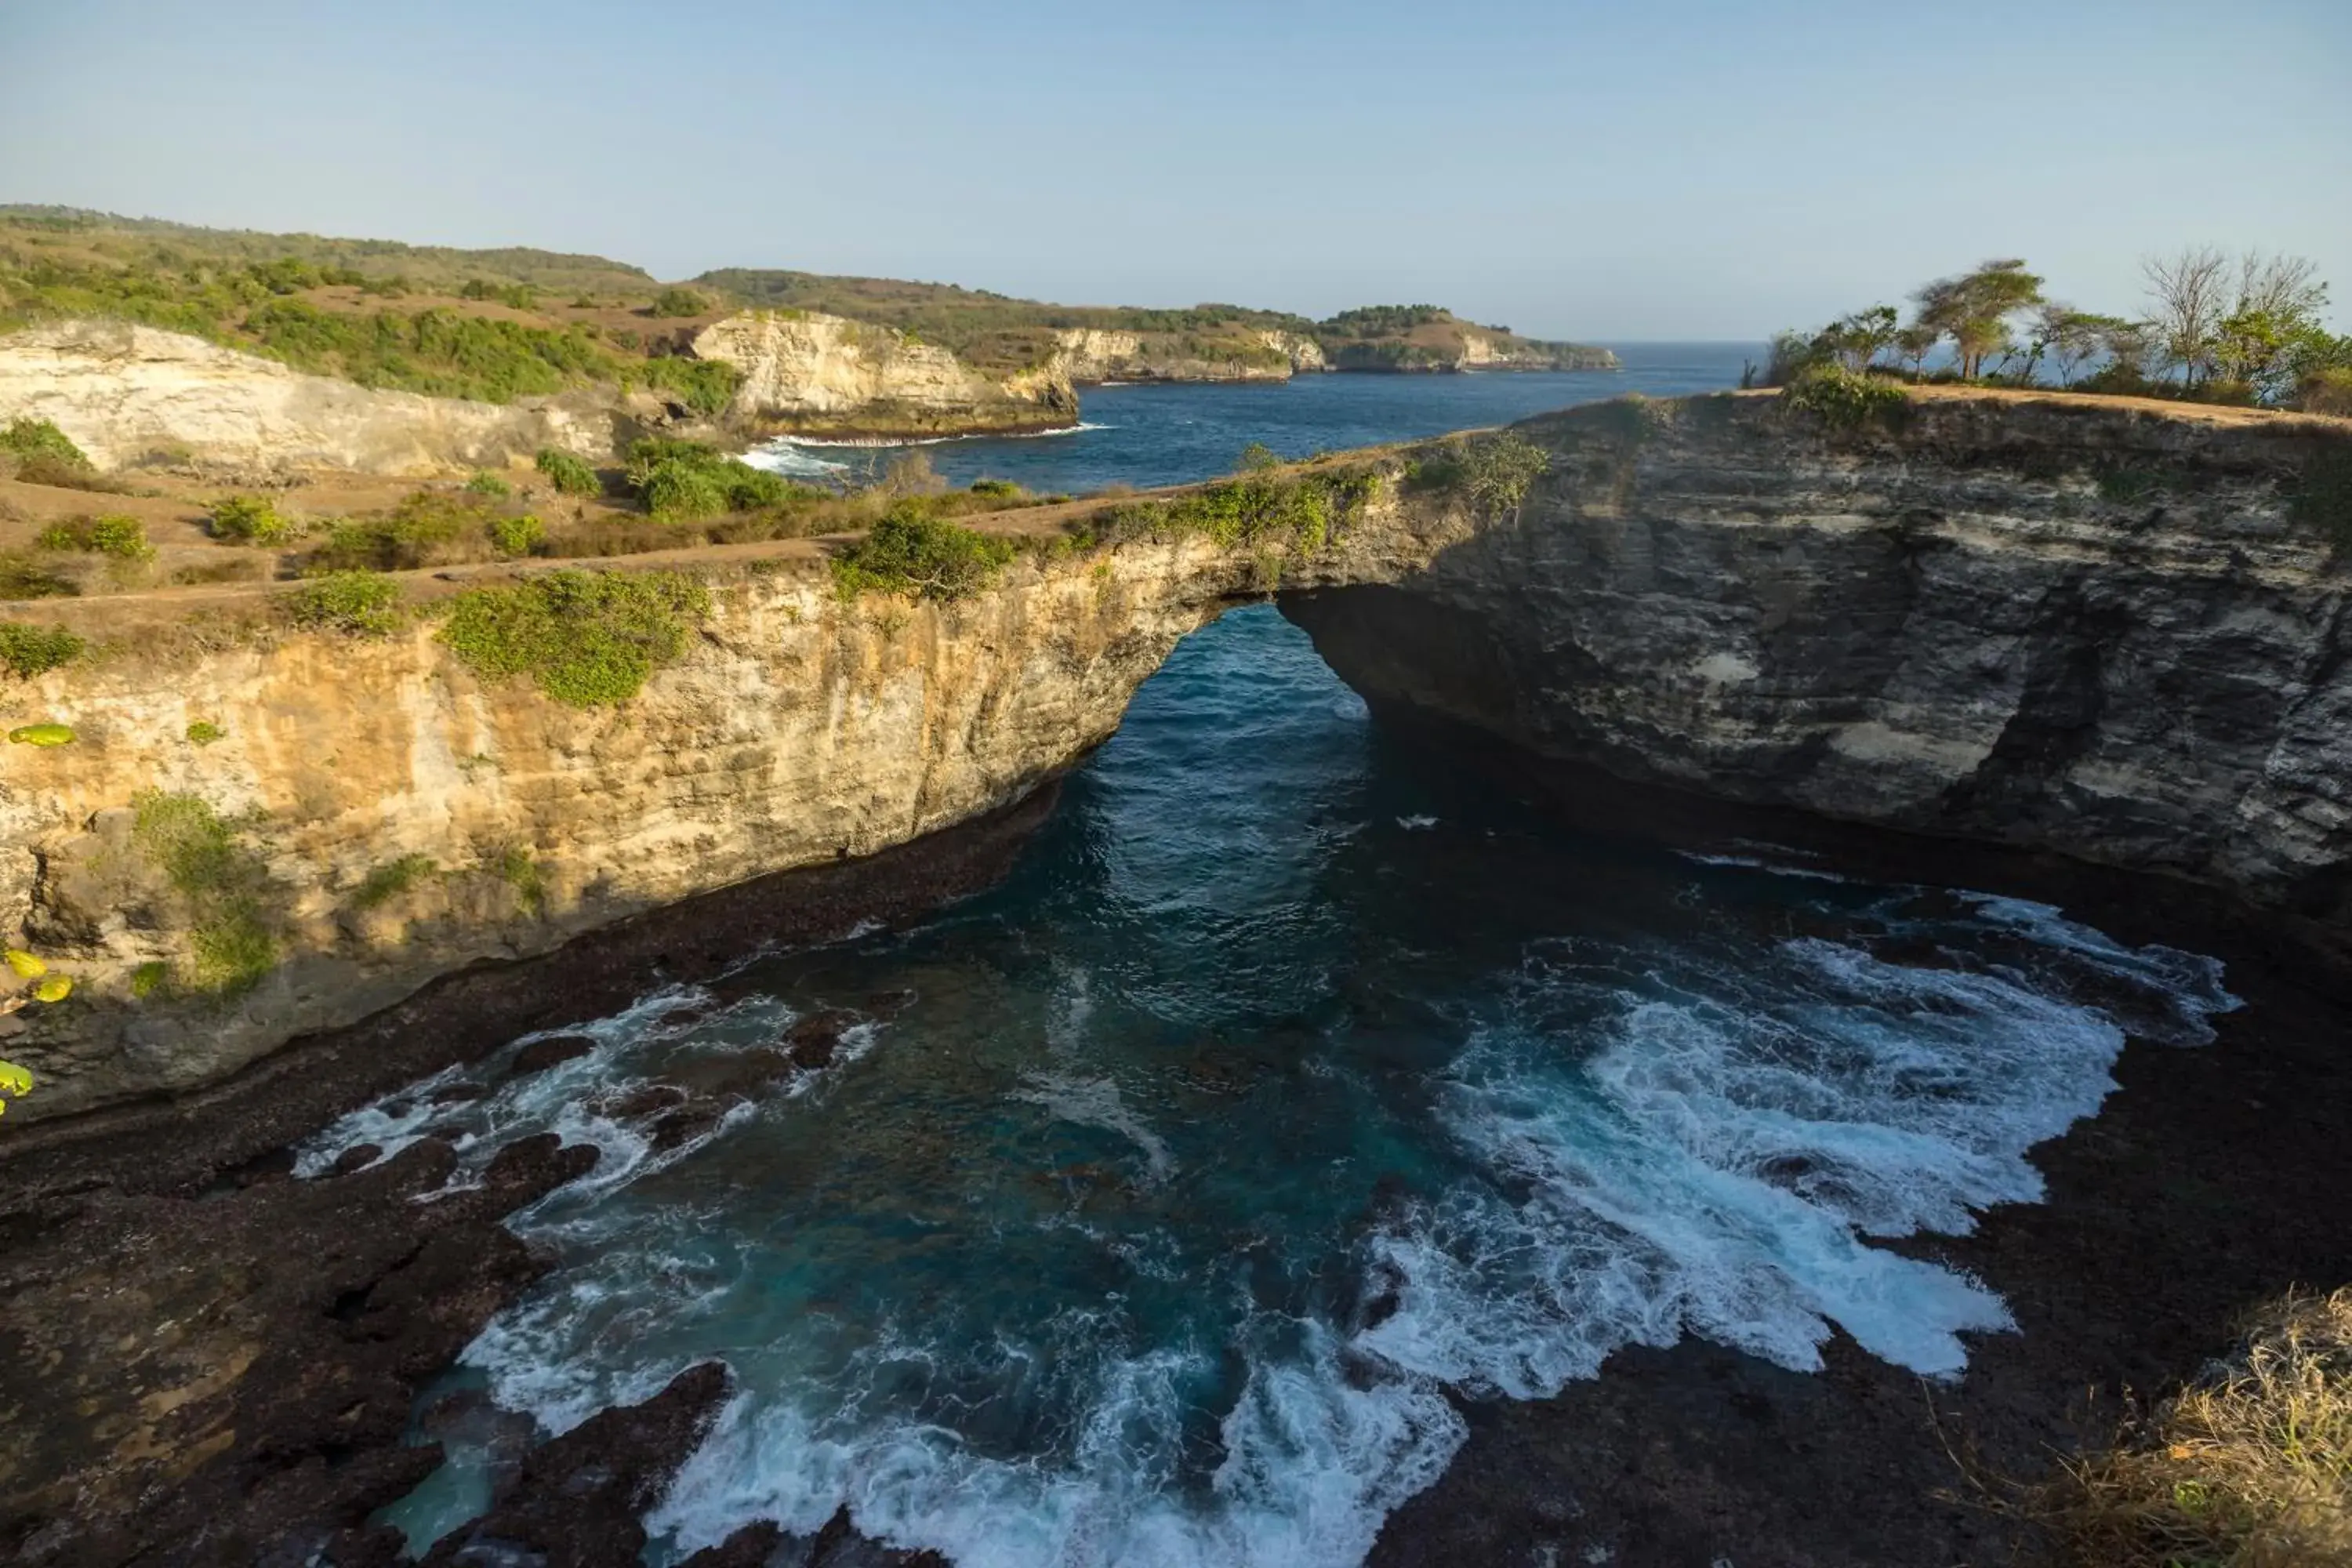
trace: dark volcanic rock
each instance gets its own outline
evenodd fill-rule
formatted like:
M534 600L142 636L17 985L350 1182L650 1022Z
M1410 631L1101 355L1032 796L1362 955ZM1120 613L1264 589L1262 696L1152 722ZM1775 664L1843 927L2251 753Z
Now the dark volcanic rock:
M533 1042L518 1052L509 1070L509 1077L519 1077L541 1072L585 1055L594 1048L594 1039L583 1035L559 1035Z
M0 1254L0 1336L37 1354L0 1358L0 1470L10 1481L0 1501L0 1547L26 1564L155 1562L295 1563L405 1492L439 1463L439 1448L401 1446L415 1391L548 1265L499 1223L502 1215L591 1168L596 1152L542 1136L513 1145L490 1164L481 1186L424 1204L413 1200L446 1183L455 1161L446 1143L423 1142L373 1167L332 1181L263 1183L199 1200L96 1191L63 1223Z
M489 1514L438 1541L423 1561L430 1568L497 1562L532 1563L550 1568L630 1568L647 1542L641 1516L656 1502L677 1470L698 1445L726 1395L729 1377L723 1364L707 1362L680 1373L660 1394L638 1405L604 1411L528 1455L514 1484L500 1493Z
M831 1009L816 1012L793 1023L785 1038L792 1064L804 1069L820 1069L830 1065L840 1046L843 1034L860 1021L856 1015L844 1011Z

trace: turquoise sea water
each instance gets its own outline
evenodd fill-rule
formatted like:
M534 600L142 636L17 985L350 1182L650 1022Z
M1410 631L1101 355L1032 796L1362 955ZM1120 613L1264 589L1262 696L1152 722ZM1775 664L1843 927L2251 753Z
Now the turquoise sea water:
M1388 1510L1435 1478L1463 1440L1463 1398L1536 1398L1595 1372L1612 1348L1700 1335L1801 1370L1835 1324L1879 1357L1937 1376L1964 1365L1969 1334L2007 1329L2005 1304L1970 1278L1873 1246L1873 1238L1968 1228L1974 1208L2040 1195L2025 1151L2099 1107L2126 1035L2192 1046L2230 1000L2211 960L2116 943L2040 904L1846 880L1773 846L1737 843L1705 856L1559 826L1492 783L1381 731L1297 629L1261 606L1235 612L1181 644L1000 887L908 930L746 963L723 984L657 993L596 1026L590 1055L508 1083L505 1057L436 1079L490 1087L486 1099L436 1109L415 1090L346 1118L305 1152L314 1173L343 1148L460 1126L467 1170L512 1139L551 1129L603 1149L597 1171L513 1220L562 1263L468 1350L459 1376L557 1431L715 1355L734 1369L737 1394L653 1521L664 1563L761 1517L812 1531L845 1502L866 1531L972 1564L1348 1564L1362 1558ZM634 1085L694 1076L827 1008L858 1018L834 1063L666 1152L620 1104ZM422 1542L480 1508L486 1456L460 1441L446 1468L393 1514Z

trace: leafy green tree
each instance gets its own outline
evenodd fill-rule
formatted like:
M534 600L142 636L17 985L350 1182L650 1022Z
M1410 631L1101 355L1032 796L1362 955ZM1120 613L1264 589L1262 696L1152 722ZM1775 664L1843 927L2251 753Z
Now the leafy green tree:
M1940 328L1923 322L1915 322L1897 331L1894 345L1900 363L1907 365L1914 378L1923 375L1925 362L1942 340L1943 333Z
M2002 351L2010 342L2009 318L2042 301L2041 277L2026 270L2023 259L1990 260L1968 274L1930 283L1917 292L1918 321L1952 339L1958 357L1958 370L1964 380L1981 375L1986 357Z
M2118 318L2079 310L2052 300L2038 308L2032 324L2032 359L2038 363L2045 355L2062 385L2070 387L2084 366L2105 351L2113 331L2130 325Z
M1815 344L1823 358L1832 358L1856 373L1867 372L1888 348L1894 345L1900 332L1899 316L1893 306L1880 305L1840 318L1816 336Z

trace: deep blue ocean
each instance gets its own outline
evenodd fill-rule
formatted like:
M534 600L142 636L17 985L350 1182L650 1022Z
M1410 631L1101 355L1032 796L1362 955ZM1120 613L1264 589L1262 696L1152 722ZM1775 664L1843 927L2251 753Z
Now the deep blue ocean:
M1037 437L953 439L922 444L936 470L958 487L984 476L1010 479L1042 493L1086 494L1119 482L1143 488L1194 481L1232 471L1243 447L1255 441L1287 458L1505 424L1551 409L1635 393L1665 396L1737 386L1744 361L1762 363L1767 348L1758 343L1614 344L1624 368L1612 372L1412 375L1317 374L1270 384L1133 384L1080 388L1082 428ZM856 475L887 460L898 448L777 442L754 458L779 471L815 477Z
M1362 1559L1388 1510L1437 1477L1464 1440L1464 1400L1539 1398L1595 1372L1614 1348L1700 1336L1805 1370L1835 1324L1875 1355L1934 1377L1963 1367L1970 1334L2010 1331L2007 1306L1976 1280L1873 1239L1969 1228L1976 1209L2042 1194L2026 1150L2098 1109L2126 1036L2193 1047L2230 1000L2215 962L2160 948L2129 949L2042 904L1849 880L1787 849L1743 841L1704 854L1571 828L1378 726L1289 624L1262 605L1233 612L1178 647L1000 887L915 926L746 961L723 984L656 992L593 1027L596 1048L546 1073L506 1080L504 1054L347 1117L305 1152L308 1173L361 1142L391 1147L454 1122L470 1171L509 1140L551 1129L604 1151L595 1173L513 1219L562 1266L472 1345L454 1377L556 1432L715 1355L733 1368L738 1393L653 1520L661 1563L762 1517L809 1532L845 1503L866 1532L972 1565L1348 1564ZM1251 438L1293 452L1499 421L1577 396L1737 378L1738 352L1599 377L1318 378L1286 388L1108 388L1087 398L1105 428L1054 439L934 447L940 468L1067 490L1215 473ZM831 1008L857 1018L835 1062L667 1152L623 1108L629 1090L779 1038L796 1019ZM390 1513L422 1543L483 1506L487 1454L457 1433L446 1468ZM464 1081L488 1097L436 1108L429 1091Z

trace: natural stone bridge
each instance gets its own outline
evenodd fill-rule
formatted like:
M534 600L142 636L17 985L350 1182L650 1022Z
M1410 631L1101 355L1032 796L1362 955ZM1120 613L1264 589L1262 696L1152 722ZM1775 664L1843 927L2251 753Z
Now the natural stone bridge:
M1392 485L1328 546L1283 564L1280 604L1376 710L1431 713L1536 753L1691 792L1886 826L2016 844L2220 884L2324 931L2346 927L2352 684L2328 507L2342 510L2352 429L2341 422L2078 399L1921 392L1899 427L1836 428L1761 395L1594 405L1519 426L1551 465L1517 510L1482 516L1459 498ZM470 964L543 952L593 928L779 870L861 858L1022 800L1111 734L1132 692L1181 637L1232 605L1263 597L1259 563L1196 538L1022 560L988 593L945 605L836 595L821 550L805 542L695 552L717 595L698 647L619 709L569 709L521 682L485 686L421 629L384 646L307 637L66 669L10 689L11 712L71 723L78 744L0 758L0 916L81 977L81 994L4 1045L44 1081L9 1123L215 1080L299 1034L348 1025ZM131 801L147 789L198 795L233 819L264 870L283 961L225 1009L136 996L140 967L185 957L193 912L131 840ZM442 873L362 901L371 873L410 856ZM225 722L229 739L201 750L181 741L195 719ZM105 600L52 612L100 617Z

